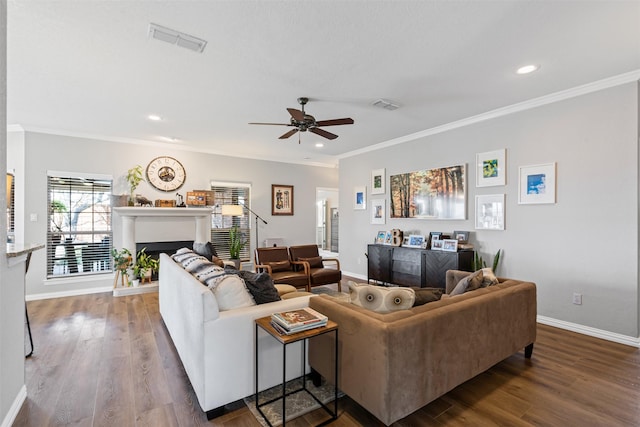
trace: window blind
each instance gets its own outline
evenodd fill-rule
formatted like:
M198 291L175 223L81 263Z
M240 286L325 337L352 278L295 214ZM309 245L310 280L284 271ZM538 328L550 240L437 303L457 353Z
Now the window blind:
M219 257L225 259L230 259L229 248L229 231L232 227L237 226L240 234L246 243L240 253L240 259L250 259L250 239L251 225L248 211L243 209L243 216L222 216L222 205L244 205L250 208L250 185L239 183L212 182L211 189L214 193L214 207L212 215L212 222L211 241L217 252Z
M78 275L112 273L112 265L110 253L112 246L111 213L111 201L112 181L108 179L83 176L55 175L49 174L48 179L48 205L47 260L47 278L53 278Z

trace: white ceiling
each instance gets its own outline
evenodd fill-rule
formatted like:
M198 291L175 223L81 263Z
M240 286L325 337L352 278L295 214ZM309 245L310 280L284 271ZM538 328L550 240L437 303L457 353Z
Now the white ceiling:
M317 164L335 164L340 156L421 131L606 78L640 70L640 1L137 1L62 1L8 0L8 122L29 129L123 141L146 141L162 146L248 157ZM291 128L249 125L250 121L288 123L287 107L298 108L297 97L310 97L306 110L318 120L352 117L356 124L324 128L340 136L332 142L308 132L281 141L277 138ZM156 23L209 41L202 54L148 38L149 23ZM401 105L399 110L389 111L371 106L380 97ZM526 76L514 74L517 67L531 63L540 64L540 71ZM153 123L145 118L154 112L165 120ZM180 138L180 143L165 143L162 137ZM326 145L320 150L313 145L321 140Z

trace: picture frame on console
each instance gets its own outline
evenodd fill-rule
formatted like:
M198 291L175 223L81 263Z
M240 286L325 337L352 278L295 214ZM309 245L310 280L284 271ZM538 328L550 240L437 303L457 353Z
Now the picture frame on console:
M378 244L384 244L387 232L388 231L378 231L378 232L375 239L375 243Z
M431 250L442 250L443 248L443 244L444 240L437 239L433 239L431 243Z
M442 251L449 252L457 252L458 248L458 240L454 239L443 239L442 241L441 239L442 245Z
M287 215L291 216L294 215L294 185L286 185L272 184L272 215L278 215L283 216Z
M423 243L425 239L423 235L409 235L408 237L408 241L406 245L403 242L403 246L414 248L422 248Z
M468 243L470 235L470 231L454 231L453 234L453 238L454 238L460 243Z

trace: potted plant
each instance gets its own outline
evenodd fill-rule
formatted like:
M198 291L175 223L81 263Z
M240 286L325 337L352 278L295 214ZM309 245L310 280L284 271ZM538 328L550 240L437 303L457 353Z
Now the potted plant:
M146 247L138 252L136 256L136 262L133 267L133 271L134 277L142 279L143 284L148 277L149 283L151 280L151 275L158 270L159 266L159 260L153 258L148 254L146 252Z
M135 206L135 196L134 194L135 190L143 179L143 173L142 166L137 165L128 170L126 179L130 187L129 206Z
M487 263L483 259L481 255L476 251L474 255L473 266L473 270L476 271L483 268L487 268ZM495 273L497 269L500 258L501 253L501 249L499 249L496 254L493 260L492 267L492 271Z
M131 253L128 249L124 248L118 251L115 247L111 251L111 255L114 261L114 268L116 269L117 273L121 275L122 281L122 286L124 287L129 285L129 279L128 270L131 266L132 260ZM116 283L117 281L117 275L116 277Z
M238 226L233 226L229 231L229 252L231 260L233 260L237 269L239 266L240 252L244 247L246 243L242 235L239 230Z

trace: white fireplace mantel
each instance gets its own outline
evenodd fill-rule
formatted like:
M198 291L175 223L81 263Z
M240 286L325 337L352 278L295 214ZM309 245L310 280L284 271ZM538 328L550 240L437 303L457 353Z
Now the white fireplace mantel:
M194 242L200 242L204 243L210 241L211 225L211 216L213 209L209 207L195 208L166 208L144 207L117 207L112 210L122 218L122 247L128 249L132 254L136 254L136 220L144 217L159 218L170 222L172 218L177 218L182 220L186 218L192 218L195 222L195 236L193 236Z

